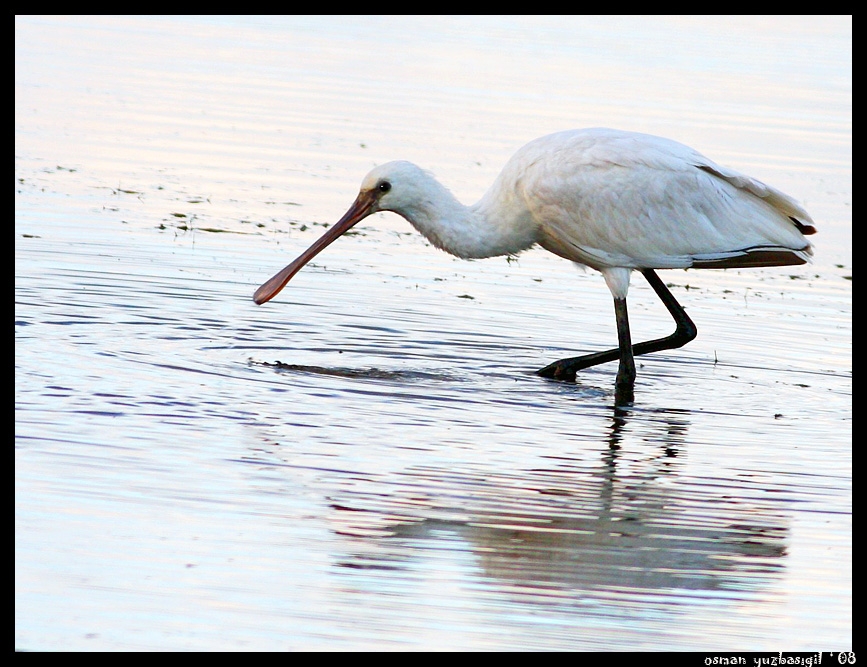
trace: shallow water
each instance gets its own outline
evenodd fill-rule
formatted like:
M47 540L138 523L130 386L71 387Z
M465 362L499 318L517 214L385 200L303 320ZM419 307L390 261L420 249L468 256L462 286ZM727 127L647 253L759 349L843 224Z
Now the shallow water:
M518 19L186 19L18 17L16 21L16 647L23 649L450 649L851 650L851 19ZM614 364L582 372L575 384L545 381L532 372L559 357L611 347L616 339L610 296L601 278L536 248L517 258L464 262L435 250L394 214L373 216L318 257L271 304L254 306L251 293L342 215L372 165L401 157L431 168L465 203L477 199L519 145L551 130L598 125L650 132L683 141L802 200L817 222L815 264L766 270L661 272L698 327L700 336L685 348L640 358L634 407L613 408ZM635 340L668 334L671 320L638 275L629 294Z

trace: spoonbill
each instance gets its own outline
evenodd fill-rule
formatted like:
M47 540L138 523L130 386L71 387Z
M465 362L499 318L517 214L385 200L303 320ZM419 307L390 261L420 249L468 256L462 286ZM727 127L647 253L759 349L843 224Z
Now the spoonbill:
M394 161L376 167L363 178L359 194L344 216L296 259L257 289L252 299L260 305L275 297L298 271L327 246L371 213L387 210L401 215L436 247L464 259L516 254L537 244L556 255L601 272L613 296L619 347L557 361L536 372L547 378L574 381L577 370L620 359L615 384L615 403L621 405L634 401L635 355L681 347L696 337L696 327L656 273L655 269L694 268L738 268L805 264L813 251L805 236L817 232L810 216L793 198L753 178L717 164L687 146L668 139L633 132L596 128L558 132L533 140L516 152L478 203L465 207L429 173L407 161ZM626 299L632 270L639 270L666 306L676 324L676 331L667 337L631 344Z

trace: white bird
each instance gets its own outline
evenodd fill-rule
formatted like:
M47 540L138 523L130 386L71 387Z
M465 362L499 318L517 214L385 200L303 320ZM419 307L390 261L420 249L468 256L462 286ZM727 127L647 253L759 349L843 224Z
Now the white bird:
M619 343L618 348L557 361L537 372L544 377L572 381L577 370L619 359L614 402L619 405L634 401L635 355L682 346L697 336L696 327L653 270L679 268L733 268L794 265L808 262L813 250L805 236L817 232L808 213L789 196L748 176L720 166L683 144L656 136L610 129L597 128L559 132L533 140L515 153L478 204L465 207L429 173L406 161L393 161L375 168L363 179L358 196L346 214L304 253L256 290L253 299L259 305L273 298L308 261L365 217L379 211L393 211L406 219L435 246L461 258L480 258L518 253L536 244L564 258L600 271L613 295ZM640 270L667 307L678 327L667 337L631 345L626 300L632 270Z

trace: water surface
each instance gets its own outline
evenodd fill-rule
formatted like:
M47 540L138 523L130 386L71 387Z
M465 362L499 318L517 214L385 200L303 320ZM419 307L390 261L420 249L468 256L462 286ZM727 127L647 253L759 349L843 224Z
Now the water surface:
M16 305L16 646L23 649L430 649L851 650L851 19L823 18L290 18L214 19L19 17L16 21L15 291ZM616 340L610 295L600 277L536 248L517 258L464 262L435 250L392 213L371 217L317 258L273 302L258 308L250 298L256 287L305 248L347 209L366 170L390 159L410 159L432 170L467 204L480 196L510 155L526 141L554 130L604 125L669 136L798 197L817 221L815 264L773 270L661 272L698 327L700 336L685 348L640 358L634 407L613 408L614 364L583 371L575 384L545 381L532 372L559 357L611 347ZM636 275L629 296L635 339L668 334L672 323L650 288Z

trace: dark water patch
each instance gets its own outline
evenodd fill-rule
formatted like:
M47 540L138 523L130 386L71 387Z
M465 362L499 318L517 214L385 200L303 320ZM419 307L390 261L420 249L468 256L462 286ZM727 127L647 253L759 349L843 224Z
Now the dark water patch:
M272 368L281 371L322 375L355 379L389 380L403 383L419 381L433 381L442 382L455 381L454 377L446 374L421 371L385 370L373 368L326 367L314 365L288 364L278 361L272 363L249 360L249 364L255 366L262 366Z

